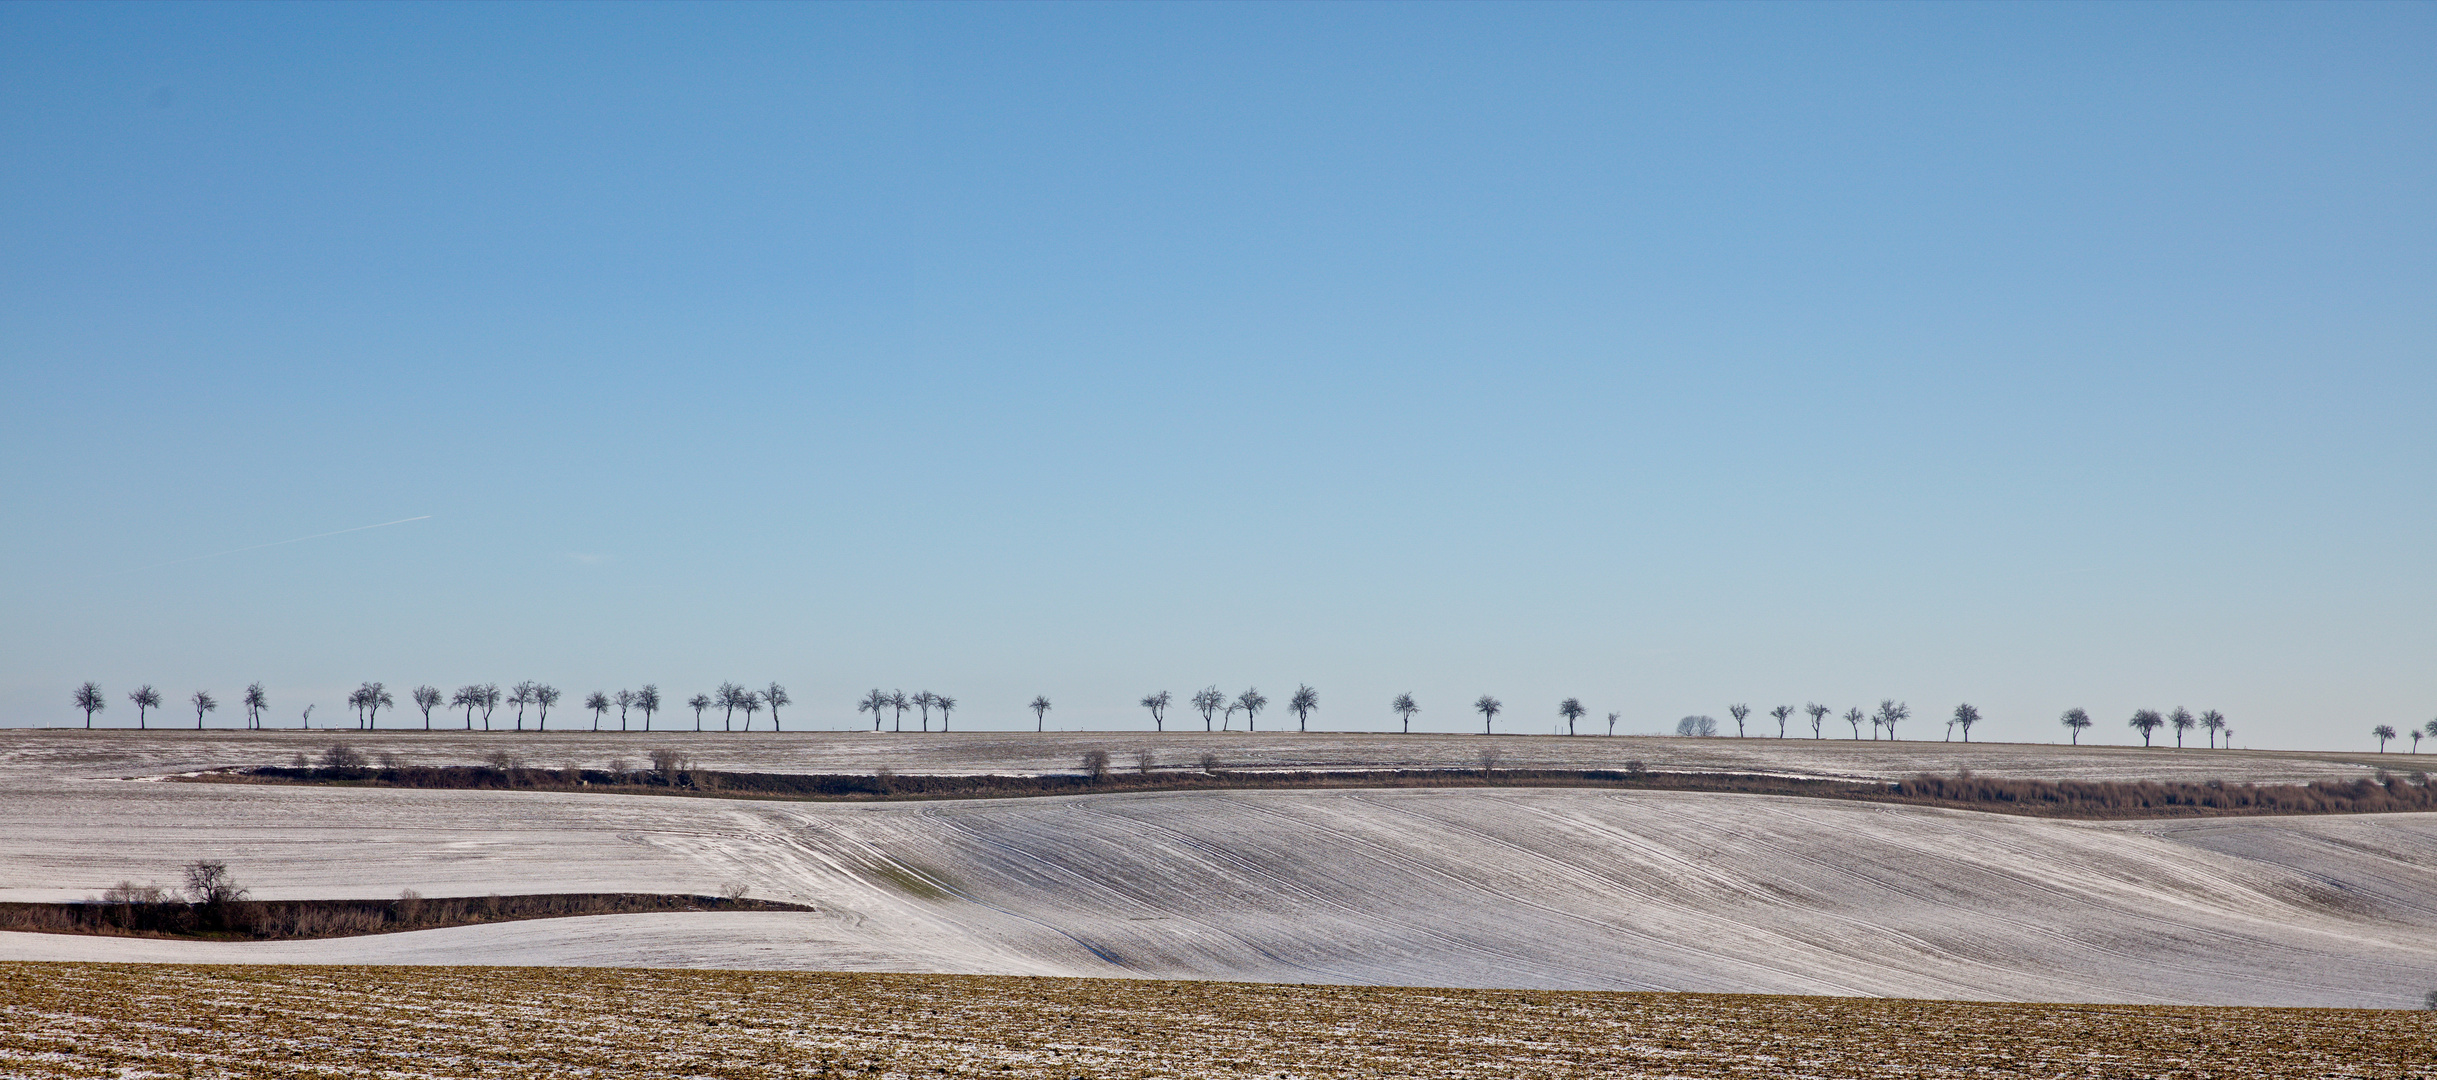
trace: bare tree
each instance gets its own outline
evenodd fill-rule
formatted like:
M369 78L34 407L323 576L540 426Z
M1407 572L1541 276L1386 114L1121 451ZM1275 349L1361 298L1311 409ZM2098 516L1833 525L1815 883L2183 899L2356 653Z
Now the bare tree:
M2397 737L2397 730L2390 725L2382 724L2375 726L2370 733L2378 740L2379 748L2378 753L2384 753L2387 743Z
M1737 738L1743 738L1745 733L1745 721L1750 712L1749 705L1738 703L1730 705L1728 711L1737 725Z
M653 716L662 706L662 696L655 684L647 684L636 694L635 706L644 713L645 731L650 731Z
M696 719L696 731L701 732L703 723L702 714L708 708L713 706L714 702L708 695L698 693L686 701L686 705L693 709Z
M483 698L481 703L483 730L487 731L491 730L491 718L493 713L505 700L502 690L498 685L485 683L482 688Z
M419 685L410 692L411 700L421 711L424 721L424 729L428 731L431 727L431 710L443 704L444 698L440 690L429 685Z
M2079 707L2067 709L2060 717L2060 723L2069 729L2072 745L2078 745L2078 734L2094 725L2087 711Z
M2164 724L2164 718L2155 710L2143 709L2136 711L2130 720L2128 725L2140 732L2144 740L2144 747L2150 746L2153 733Z
M107 710L106 695L97 682L87 681L79 686L73 694L72 704L83 712L87 730L92 727L92 717L95 712Z
M1197 693L1190 699L1191 706L1204 716L1206 732L1212 730L1212 722L1216 713L1226 705L1227 700L1224 694L1213 685Z
M584 699L583 707L595 713L594 731L598 731L602 720L606 712L614 703L607 692L597 690L592 692Z
M2212 709L2202 713L2200 717L2200 723L2206 729L2210 748L2216 748L2217 735L2226 726L2226 719L2219 711Z
M773 680L761 693L762 700L767 704L773 715L774 732L780 731L780 708L793 703L785 688Z
M1794 707L1789 705L1781 705L1771 709L1770 714L1779 723L1779 737L1782 739L1786 737L1786 726L1788 718L1795 712Z
M461 708L465 710L465 729L471 731L473 723L473 710L483 704L483 686L469 684L459 687L451 696L449 704L451 708Z
M1400 716L1403 726L1403 732L1409 734L1411 717L1420 710L1411 692L1404 692L1397 695L1391 703L1391 709Z
M1859 741L1859 724L1869 717L1858 707L1852 707L1847 710L1843 717L1850 725L1853 739ZM1876 729L1874 724L1874 738Z
M1807 703L1804 709L1810 720L1814 733L1815 741L1824 738L1822 731L1825 718L1832 714L1831 708L1815 703Z
M248 713L248 726L252 729L259 729L261 725L261 715L268 710L267 694L259 681L249 684L241 698L241 703Z
M196 905L215 908L243 900L250 891L237 885L224 862L217 860L201 860L188 864L184 869L187 894Z
M162 707L162 700L158 692L147 683L129 694L129 700L139 708L139 729L145 729L147 725L146 715L150 707Z
M1288 704L1289 710L1298 716L1298 732L1307 730L1308 715L1319 706L1316 691L1307 685L1299 684L1297 689L1291 696Z
M1503 709L1502 703L1492 696L1485 694L1478 697L1471 707L1484 716L1484 735L1491 734L1495 716Z
M1109 765L1109 755L1105 749L1095 748L1086 752L1082 760L1082 766L1094 783L1106 782Z
M197 730L202 730L204 725L204 716L207 712L216 710L218 703L208 691L198 690L188 699L196 711L197 719Z
M1873 719L1880 725L1884 727L1890 740L1896 739L1896 724L1910 716L1908 706L1890 699L1883 699Z
M732 682L722 682L714 691L713 704L723 709L723 731L733 731L733 713L740 706L744 691L741 686Z
M2196 726L2196 719L2187 709L2178 706L2168 718L2169 725L2175 733L2177 747L2182 748L2185 734Z
M1257 712L1268 704L1268 699L1255 688L1249 688L1235 699L1234 706L1247 714L1247 732L1257 730Z
M932 705L941 712L943 734L948 731L948 723L951 712L957 705L956 699L950 696L934 694Z
M1051 709L1052 705L1045 695L1037 695L1026 707L1036 712L1036 731L1045 730L1045 713Z
M1155 732L1164 731L1164 711L1170 704L1172 699L1169 692L1162 690L1145 696L1140 700L1139 704L1149 710L1154 720Z
M613 696L612 700L620 712L621 716L620 732L628 731L628 716L630 708L635 704L637 695L633 690L622 689Z
M1967 703L1958 705L1953 712L1953 723L1962 730L1965 742L1969 742L1972 727L1981 719L1979 712L1974 706Z
M539 685L531 681L514 684L505 702L516 707L515 729L521 733L525 707L533 703Z
M902 733L902 715L911 705L910 700L903 690L899 689L892 692L890 696L889 704L894 713L896 731Z
M381 682L366 682L362 687L366 712L366 726L368 730L377 727L377 713L382 708L395 706L394 698Z
M746 731L751 732L754 717L765 705L765 699L759 691L746 690L741 693L738 707L746 712Z
M537 709L537 730L546 730L547 714L549 709L561 699L561 692L553 686L544 684L535 688L533 701Z
M1587 712L1577 698L1568 697L1561 702L1558 708L1559 714L1566 724L1568 736L1576 735L1576 722Z
M1705 714L1687 716L1680 719L1677 728L1677 736L1704 737L1714 737L1718 730L1717 722L1711 717Z
M1612 737L1615 733L1614 729L1620 718L1620 713L1612 711L1607 714L1607 734Z
M889 704L888 694L874 687L862 700L857 703L857 711L870 713L874 722L873 732L881 730L883 715Z

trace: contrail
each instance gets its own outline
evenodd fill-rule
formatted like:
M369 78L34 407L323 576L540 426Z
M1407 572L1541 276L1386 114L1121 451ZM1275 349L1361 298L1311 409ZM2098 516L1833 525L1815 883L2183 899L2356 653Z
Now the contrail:
M120 574L138 572L256 550L405 523L429 519L432 515L419 516L371 525L350 528L190 557L116 572Z

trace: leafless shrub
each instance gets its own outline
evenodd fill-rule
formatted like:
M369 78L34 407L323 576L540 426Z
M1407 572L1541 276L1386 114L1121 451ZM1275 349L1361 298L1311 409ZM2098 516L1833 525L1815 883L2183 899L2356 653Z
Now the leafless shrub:
M1201 770L1207 773L1214 773L1218 771L1219 761L1214 753L1206 752L1200 755L1198 763Z
M749 885L743 882L729 882L720 889L720 895L731 901L736 901L744 899L750 891Z
M378 760L382 769L395 770L404 767L405 763L398 754L391 752L383 752L378 755Z
M400 891L396 909L398 921L410 925L420 921L424 906L424 898L416 889L408 888Z
M1093 748L1083 755L1081 766L1095 783L1106 781L1109 768L1110 756L1105 749Z
M218 860L198 860L184 866L187 893L195 903L206 906L219 906L243 900L249 892L238 885L230 875L226 863Z
M680 752L673 749L655 749L648 751L651 768L659 783L666 786L674 786L680 773L691 771L691 762Z
M1625 771L1629 776L1640 777L1646 774L1646 763L1640 759L1630 759L1625 762Z
M169 897L168 891L157 885L137 885L130 881L123 881L103 891L101 902L113 904L155 904L167 902Z
M525 768L525 760L507 749L495 749L486 754L483 760L488 767L504 773L515 773Z
M1486 776L1494 772L1502 759L1499 750L1493 747L1483 747L1478 752L1478 758L1482 774Z
M290 763L290 767L300 769L308 768L312 766L306 756L303 753L299 752L293 755Z
M2430 783L2430 774L2423 770L2415 770L2409 777L2411 785L2416 787L2427 788Z
M612 758L606 765L605 770L610 776L613 782L621 783L626 782L633 771L633 762L629 759L621 756Z
M332 743L320 756L319 765L322 769L337 771L352 771L364 768L367 761L362 753L343 743Z
M1156 764L1154 756L1148 749L1136 751L1135 757L1137 770L1140 775L1147 777L1153 774Z

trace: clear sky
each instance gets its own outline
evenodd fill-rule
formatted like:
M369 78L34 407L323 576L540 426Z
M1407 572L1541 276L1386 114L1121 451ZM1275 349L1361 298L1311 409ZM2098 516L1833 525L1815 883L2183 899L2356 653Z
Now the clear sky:
M1421 698L1420 728L1471 729L1474 696L1504 699L1503 730L1547 732L1567 695L1635 733L1730 705L1910 703L1918 738L1965 700L1988 716L1981 738L2056 740L2061 709L2086 706L2113 743L2136 707L2223 709L2245 745L2367 749L2373 723L2427 724L2437 705L2437 5L490 6L5 4L0 30L0 723L76 723L70 689L96 679L129 725L125 691L270 688L277 724L356 685L546 680L567 691L786 682L789 726L845 727L869 687L956 694L959 727L1031 727L1023 702L1046 693L1054 727L1145 727L1144 692L1318 687L1321 728L1390 727L1396 691Z

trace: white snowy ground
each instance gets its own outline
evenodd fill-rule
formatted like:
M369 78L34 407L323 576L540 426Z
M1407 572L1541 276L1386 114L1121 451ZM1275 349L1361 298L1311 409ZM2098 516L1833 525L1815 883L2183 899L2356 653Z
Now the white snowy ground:
M818 914L660 914L552 920L327 941L227 944L0 933L0 959L687 966L1187 977L1303 982L1869 994L1952 998L2407 1007L2437 982L2437 814L2087 824L1818 800L1665 792L1499 789L1167 793L905 804L756 802L666 797L209 785L91 778L214 764L261 736L125 739L114 753L49 732L0 735L0 900L84 898L123 878L168 882L188 859L221 858L263 898L560 891L706 892L739 880L761 896L813 903ZM743 748L761 768L810 768L786 742L885 744L901 771L949 771L896 748L921 738L763 737L777 749ZM2224 759L2231 775L2346 766L2345 762L2186 753ZM1516 738L1499 741L1506 762L1587 751ZM1071 735L1033 753L1051 768L1088 738ZM1922 743L1901 771L1956 767ZM1970 752L2044 769L2030 748ZM1823 765L1785 749L1781 770ZM1648 747L1724 740L1618 740ZM985 760L972 771L1018 771Z

